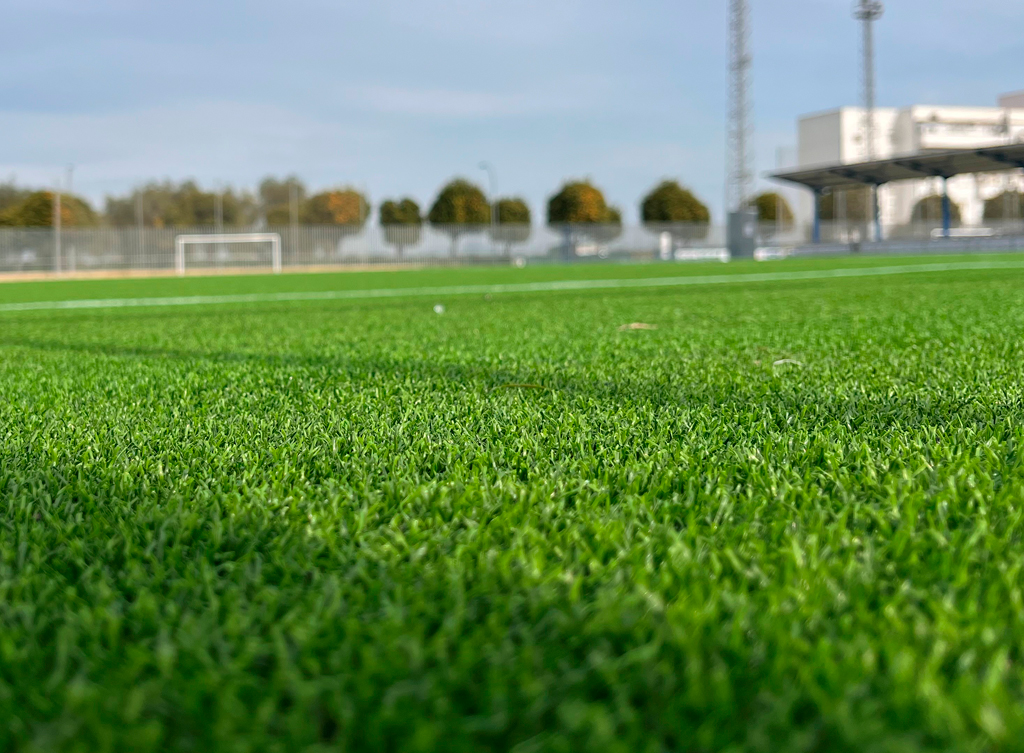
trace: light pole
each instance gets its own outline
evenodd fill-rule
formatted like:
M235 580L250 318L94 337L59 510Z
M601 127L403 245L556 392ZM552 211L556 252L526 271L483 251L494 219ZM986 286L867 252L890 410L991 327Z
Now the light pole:
M298 191L298 186L294 183L289 184L289 215L290 225L293 231L294 231L298 223L299 202Z
M215 184L214 197L214 233L219 236L223 234L223 186L219 182ZM226 247L222 242L217 245L216 253L218 264L226 257Z
M224 216L223 209L223 188L219 183L215 186L214 199L214 226L216 234L223 234L223 229Z
M137 230L137 251L140 262L145 256L144 229L144 187L140 187L136 193L135 209Z
M753 136L751 93L752 56L750 43L751 29L749 0L729 0L728 24L729 28L728 76L729 86L728 97L726 203L727 221L727 245L731 256L752 258L756 244L756 215L751 211L750 202L753 193L754 175Z
M293 179L289 184L289 248L291 253L296 253L299 215L299 198L298 185Z
M859 0L854 7L854 18L862 22L862 73L863 77L865 161L872 161L876 158L875 147L875 66L873 24L882 16L884 9L880 0ZM882 240L879 216L878 195L878 185L871 187L872 218L874 222L875 240Z
M54 241L55 245L54 252L54 271L58 274L62 272L62 236L61 181L59 177L56 182L56 189L54 194L53 209L53 213Z
M496 244L495 231L495 227L497 223L497 183L496 172L492 164L486 161L479 162L479 168L487 172L489 182L490 204L490 216L491 222L490 233L492 244ZM496 246L492 246L492 251L496 253Z
M491 225L497 225L497 182L496 171L492 164L486 161L481 161L478 168L488 173L491 210Z

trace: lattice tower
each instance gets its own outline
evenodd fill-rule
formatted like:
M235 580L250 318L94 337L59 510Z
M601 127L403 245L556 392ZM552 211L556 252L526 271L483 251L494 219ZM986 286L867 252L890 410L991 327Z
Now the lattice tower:
M750 13L747 0L730 0L729 9L729 118L727 129L727 170L726 203L727 211L735 211L746 207L751 199L754 179L752 139L752 110L750 94L752 59L750 51Z
M877 0L858 0L854 7L854 17L862 23L862 81L863 91L865 155L867 161L873 160L876 156L875 145L875 71L873 25L882 15L884 10L882 3Z

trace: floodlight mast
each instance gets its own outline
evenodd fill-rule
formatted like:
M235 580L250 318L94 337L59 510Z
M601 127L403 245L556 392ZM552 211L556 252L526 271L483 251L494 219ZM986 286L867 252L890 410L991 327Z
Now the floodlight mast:
M729 91L728 154L726 201L726 212L733 212L745 210L752 196L753 178L751 132L750 74L752 65L752 57L750 53L750 14L747 0L730 0L729 11Z
M863 88L865 152L866 162L875 159L875 74L873 25L883 14L884 8L880 0L859 0L854 7L854 18L862 22Z

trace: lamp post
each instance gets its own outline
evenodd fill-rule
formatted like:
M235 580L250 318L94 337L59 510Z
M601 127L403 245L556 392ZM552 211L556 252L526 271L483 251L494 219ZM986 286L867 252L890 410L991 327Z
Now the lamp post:
M144 194L145 188L143 187L136 190L136 197L135 208L137 232L137 249L138 257L141 263L145 255L144 230Z
M214 195L214 222L215 234L223 234L224 215L223 210L223 189L222 185L218 183L215 188Z
M492 244L496 244L495 231L495 227L497 224L497 184L496 171L492 164L486 161L481 161L479 165L480 169L486 171L488 175L490 199L491 237Z
M59 275L62 271L62 253L61 182L58 177L54 194L53 207L53 213L54 241L55 245L54 254L54 271Z
M297 241L299 214L299 195L298 186L293 179L289 184L289 247L290 253L297 254L298 239Z
M218 182L215 184L214 197L214 234L218 236L222 235L224 231L223 195L224 189L222 183ZM216 250L217 263L219 264L226 259L227 255L224 243L218 243Z
M489 191L491 199L491 222L492 226L497 224L497 182L496 171L492 164L486 161L482 161L479 165L480 169L486 171L488 175L489 185Z

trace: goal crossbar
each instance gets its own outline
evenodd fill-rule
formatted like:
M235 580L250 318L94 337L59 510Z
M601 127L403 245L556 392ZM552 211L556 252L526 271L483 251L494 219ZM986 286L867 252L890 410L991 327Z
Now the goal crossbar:
M280 273L282 269L281 238L277 233L230 233L228 234L200 234L178 235L175 239L175 267L178 275L182 277L185 273L185 245L191 245L229 243L271 243L272 267L274 273Z

